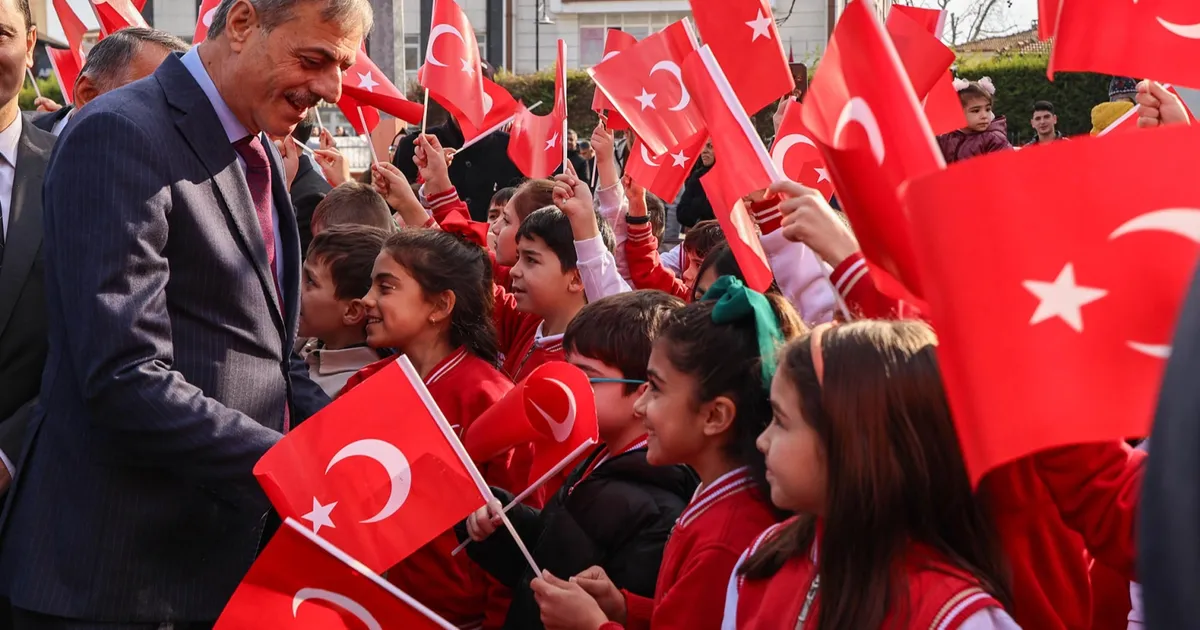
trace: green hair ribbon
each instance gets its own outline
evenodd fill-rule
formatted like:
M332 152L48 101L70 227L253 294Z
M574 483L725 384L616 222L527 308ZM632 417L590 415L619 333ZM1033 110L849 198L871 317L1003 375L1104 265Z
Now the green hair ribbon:
M768 300L764 295L746 287L742 281L733 276L726 275L719 278L703 296L702 301L716 301L711 317L713 322L719 324L727 324L750 320L754 322L761 361L764 385L768 390L776 369L776 352L783 342L783 337L778 320Z

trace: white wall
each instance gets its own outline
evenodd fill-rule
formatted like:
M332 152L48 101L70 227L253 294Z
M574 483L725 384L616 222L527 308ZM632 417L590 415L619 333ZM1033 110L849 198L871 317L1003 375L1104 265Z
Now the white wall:
M154 10L153 15L155 27L188 40L194 35L196 23L196 5L195 0L150 0L153 4Z

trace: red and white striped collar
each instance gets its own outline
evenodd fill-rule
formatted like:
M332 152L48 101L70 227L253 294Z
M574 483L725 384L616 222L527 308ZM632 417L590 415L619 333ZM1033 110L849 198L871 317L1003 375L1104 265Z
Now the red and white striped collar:
M539 324L536 330L534 340L533 347L548 351L561 351L563 342L563 334L551 335L543 335L543 330L544 322Z
M723 475L709 484L700 486L693 498L677 520L677 527L685 527L691 522L714 505L727 498L751 488L755 484L748 467L740 467Z
M465 360L468 353L464 346L453 352L444 359L430 372L425 381L426 386L433 384L442 378Z

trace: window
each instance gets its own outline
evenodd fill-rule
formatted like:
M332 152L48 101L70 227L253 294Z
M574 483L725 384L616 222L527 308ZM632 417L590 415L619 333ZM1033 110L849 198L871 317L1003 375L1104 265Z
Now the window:
M415 33L413 34L406 34L404 38L405 68L410 72L415 72L421 63L422 51L420 45L420 35Z
M579 16L579 37L580 65L584 67L594 66L603 59L604 45L608 29L621 30L641 40L675 22L688 16L688 13L648 13L634 14L583 14Z
M480 59L485 61L488 59L487 44L487 33L478 31L475 34L479 51Z
M607 29L603 27L580 27L579 46L579 57L581 66L592 66L598 64L603 57Z

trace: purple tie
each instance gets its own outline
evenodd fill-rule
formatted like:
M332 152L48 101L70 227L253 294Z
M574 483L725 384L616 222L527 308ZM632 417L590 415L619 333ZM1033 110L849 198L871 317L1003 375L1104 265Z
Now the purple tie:
M258 136L249 136L236 142L233 146L240 157L246 162L246 178L265 246L270 277L282 307L282 296L279 290L275 269L276 255L276 245L274 233L271 197L271 171L266 151ZM288 407L285 402L283 425L283 434L290 430L290 415Z

